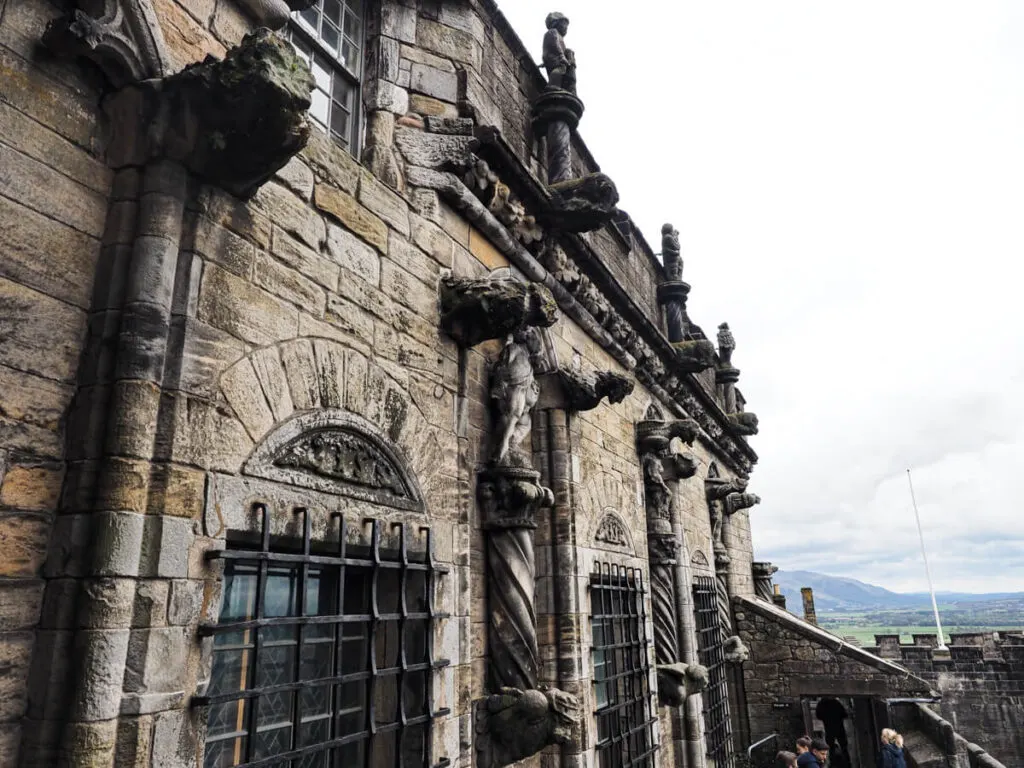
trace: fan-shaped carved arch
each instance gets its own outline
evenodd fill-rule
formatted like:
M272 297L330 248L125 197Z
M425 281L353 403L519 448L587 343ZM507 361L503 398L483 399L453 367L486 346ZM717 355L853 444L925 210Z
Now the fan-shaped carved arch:
M281 425L258 446L242 469L245 474L413 511L424 511L423 495L414 476L408 471L408 463L398 447L393 445L368 421L354 414L336 409L323 409L295 416Z
M701 550L697 549L694 552L691 558L691 564L696 566L709 567L710 564L707 557Z
M632 536L628 524L614 509L606 508L597 520L592 539L594 548L601 549L607 549L634 554L635 550L633 545Z

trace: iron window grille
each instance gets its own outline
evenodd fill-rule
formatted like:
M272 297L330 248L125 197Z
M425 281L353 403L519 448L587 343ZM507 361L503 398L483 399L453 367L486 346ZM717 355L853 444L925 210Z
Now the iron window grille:
M294 46L298 55L309 65L315 81L309 115L328 135L353 154L358 150L361 118L360 109L361 100L360 91L364 45L364 15L363 0L315 0L311 7L295 13L284 33Z
M653 757L658 748L654 741L653 726L656 719L651 705L649 649L642 574L639 569L599 563L590 580L595 696L596 700L597 738L596 748L599 768L628 768L653 765Z
M693 589L699 660L709 671L709 686L703 693L706 747L710 765L716 768L732 768L734 762L724 646L725 636L718 609L715 579L711 577L695 577Z
M345 768L422 767L430 765L432 721L451 712L433 707L435 671L447 666L450 660L434 658L434 624L449 615L435 610L433 603L435 579L448 570L433 563L430 529L419 529L426 539L425 551L410 552L406 525L396 523L398 550L381 548L380 523L371 519L369 546L347 545L346 524L338 513L338 543L322 548L311 540L311 516L305 508L295 508L302 521L302 540L271 537L268 506L255 504L260 523L258 546L210 552L208 557L224 561L224 594L219 624L201 627L201 634L214 636L212 674L206 695L193 699L195 704L209 707L204 768ZM435 768L450 765L446 757Z

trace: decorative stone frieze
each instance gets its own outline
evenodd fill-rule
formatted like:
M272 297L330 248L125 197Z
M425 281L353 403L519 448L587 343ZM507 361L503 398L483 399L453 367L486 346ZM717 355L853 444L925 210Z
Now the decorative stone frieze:
M594 536L594 540L617 549L631 549L630 537L625 523L616 513L608 511L601 517Z
M439 283L441 319L441 328L462 346L470 347L490 339L501 339L528 326L549 327L557 320L557 306L549 291L538 283L525 283L510 279L472 279L447 276Z

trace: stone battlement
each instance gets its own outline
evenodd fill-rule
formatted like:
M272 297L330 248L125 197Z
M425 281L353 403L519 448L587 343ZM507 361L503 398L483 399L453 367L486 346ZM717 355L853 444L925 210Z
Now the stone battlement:
M939 650L936 636L932 634L913 634L913 643L901 643L899 634L875 634L875 645L864 649L883 658L897 660L918 672L949 672L966 665L964 671L977 671L977 666L985 664L1007 665L1019 671L1024 671L1024 634L987 632L972 633L952 633L948 650Z

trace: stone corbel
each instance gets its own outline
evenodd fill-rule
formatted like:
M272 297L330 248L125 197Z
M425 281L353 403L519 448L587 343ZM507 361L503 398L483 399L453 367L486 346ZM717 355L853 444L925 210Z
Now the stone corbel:
M698 373L714 366L715 362L715 348L713 343L705 339L697 339L677 342L671 344L676 352L675 371L685 373Z
M549 327L555 323L558 315L557 306L549 291L538 283L525 283L509 279L500 280L487 278L479 279L444 277L439 286L442 330L464 347L470 347L490 339L502 339L526 326Z
M167 76L171 68L159 22L150 0L102 0L102 2L78 2L90 11L99 10L95 15L79 8L50 22L42 38L44 44L56 54L87 57L97 65L115 88L120 88L130 83Z
M761 499L758 495L751 493L746 493L735 492L727 494L724 500L724 510L727 515L732 515L739 511L750 508L760 503Z
M709 672L707 668L701 665L691 665L681 662L666 664L658 664L656 668L658 684L659 701L662 705L674 707L682 706L687 699L705 690L709 684Z
M631 378L609 371L597 371L593 373L586 373L566 368L561 368L556 372L539 377L540 393L538 409L558 408L576 412L588 411L597 407L601 400L606 398L610 404L616 404L632 393L635 383Z
M541 222L559 230L578 233L591 231L602 228L611 221L615 214L619 195L613 181L605 174L597 172L551 184L548 189L551 194L550 207L540 213Z
M263 27L246 35L221 61L212 56L162 80L148 80L121 90L105 104L112 121L115 141L111 142L110 165L142 164L159 156L179 162L196 175L242 198L248 198L307 143L310 127L306 115L314 82L306 64L296 56L291 44Z
M748 661L750 653L749 649L738 635L734 635L727 638L723 645L724 658L727 663L734 664L741 664Z
M733 432L742 436L750 436L758 434L758 418L755 413L745 412L729 413L727 417L732 427Z
M500 768L537 753L549 745L567 743L571 740L573 727L580 721L580 706L576 697L558 690L542 686L536 689L522 690L514 688L504 688L477 703L476 724L478 763L482 768Z

